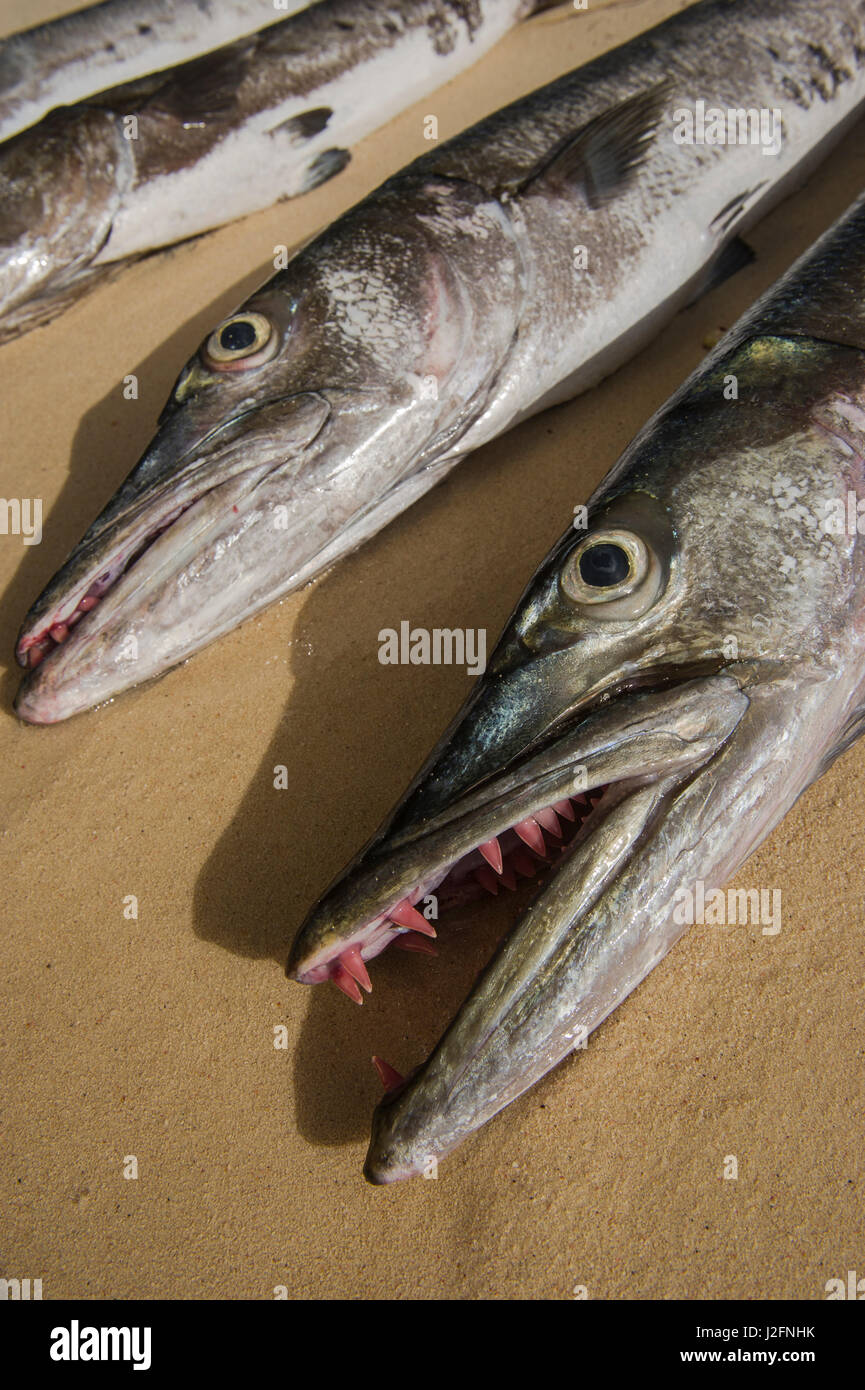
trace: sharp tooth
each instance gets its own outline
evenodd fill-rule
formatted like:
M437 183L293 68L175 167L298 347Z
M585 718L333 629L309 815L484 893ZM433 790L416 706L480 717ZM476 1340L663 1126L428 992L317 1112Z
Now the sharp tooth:
M474 874L475 878L482 888L494 895L498 894L498 880L496 876L490 868L486 866L482 866L475 869Z
M575 817L575 813L573 808L569 799L564 800L553 803L553 810L561 817L570 821L574 821Z
M478 846L479 852L486 861L497 874L501 874L503 862L501 848L496 836L491 839Z
M405 927L432 938L436 937L436 931L426 919L412 906L410 902L406 899L387 914L390 919L399 926Z
M368 993L372 991L372 985L360 949L357 945L352 945L342 952L339 959L341 965L355 981L359 983Z
M428 939L411 932L395 935L393 944L400 949L407 951L425 954L433 957L437 957L437 949Z
M331 977L335 985L349 998L361 1006L363 1001L360 989L357 982L338 961Z
M501 876L499 880L504 887L510 891L516 891L516 879L514 871L509 863L505 863Z
M513 827L519 838L539 855L543 856L547 850L541 829L537 821L532 817L528 817Z
M541 826L546 831L557 838L561 838L563 834L559 820L553 807L548 807L535 812L533 817Z
M383 1059L374 1055L372 1061L377 1071L385 1092L391 1091L403 1084L404 1078L399 1072Z

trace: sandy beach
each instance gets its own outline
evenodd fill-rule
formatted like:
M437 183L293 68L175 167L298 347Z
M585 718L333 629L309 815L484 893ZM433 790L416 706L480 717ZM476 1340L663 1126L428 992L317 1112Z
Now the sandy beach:
M0 535L0 740L3 973L0 1275L40 1278L47 1298L270 1298L505 1299L591 1299L824 1298L826 1280L863 1267L862 1186L865 773L857 744L810 789L736 880L783 892L783 928L771 937L757 926L695 927L577 1054L441 1164L437 1178L372 1189L361 1176L371 1113L380 1093L372 1052L407 1072L427 1055L518 909L500 897L441 920L437 960L390 951L376 962L374 993L359 1010L333 988L307 989L284 978L286 950L305 912L380 822L468 693L472 678L456 666L381 665L377 633L406 619L424 627L486 628L492 643L534 568L629 440L741 313L865 188L865 126L855 128L809 181L749 234L756 261L677 317L650 348L587 395L524 424L479 452L354 556L155 683L56 727L26 727L13 716L15 636L26 609L142 452L177 373L207 332L268 274L274 245L300 243L425 148L424 116L437 114L441 138L674 12L676 0L597 5L542 14L511 35L474 68L361 144L346 171L314 192L135 265L57 320L0 350L0 495L43 498L42 544ZM3 0L2 33L75 7L41 0ZM123 399L122 378L137 375L138 399Z

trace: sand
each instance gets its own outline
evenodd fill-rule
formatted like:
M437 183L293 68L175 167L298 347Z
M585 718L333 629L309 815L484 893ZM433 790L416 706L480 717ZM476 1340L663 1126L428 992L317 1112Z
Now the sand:
M371 1052L406 1070L424 1058L514 912L498 899L443 924L438 961L391 952L375 963L375 991L361 1011L332 988L309 990L283 978L285 951L305 911L386 813L472 684L457 667L388 667L377 662L378 630L407 619L418 625L500 628L529 574L633 434L703 356L704 341L732 321L852 200L865 183L865 143L860 125L809 183L754 231L755 263L677 318L650 349L594 391L489 445L358 554L152 686L55 728L26 728L12 716L14 637L25 609L140 454L179 368L213 324L264 276L275 243L301 241L424 148L422 116L437 113L442 139L509 99L672 13L676 0L643 0L534 20L471 72L364 143L343 176L313 193L133 268L50 326L0 350L0 493L43 497L46 521L40 546L1 536L3 677L0 728L5 996L3 1028L2 1274L43 1279L44 1297L266 1298L282 1287L290 1298L571 1298L579 1285L593 1298L824 1298L825 1281L862 1265L862 981L865 961L862 750L856 746L802 799L737 880L783 891L783 930L772 938L753 926L693 930L580 1052L441 1165L438 1178L374 1190L360 1176L371 1110L379 1093ZM4 30L62 11L63 4L4 0ZM139 376L140 398L124 401L119 382L128 371ZM274 790L275 765L288 766L288 789ZM726 1156L737 1156L738 1178L724 1179Z

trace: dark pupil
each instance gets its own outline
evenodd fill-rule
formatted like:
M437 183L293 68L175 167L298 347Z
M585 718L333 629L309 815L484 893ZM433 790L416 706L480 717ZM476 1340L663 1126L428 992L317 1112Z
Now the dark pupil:
M609 543L602 543L586 549L580 557L579 564L580 575L586 584L593 587L606 587L619 584L627 578L630 570L630 563L626 551L618 545Z
M238 351L249 347L255 342L256 334L253 324L243 319L224 326L220 334L220 345L227 351Z

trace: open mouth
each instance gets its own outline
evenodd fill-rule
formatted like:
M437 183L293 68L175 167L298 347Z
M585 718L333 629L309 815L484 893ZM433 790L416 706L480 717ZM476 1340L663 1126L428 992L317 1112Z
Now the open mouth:
M20 665L32 672L54 650L66 642L73 628L99 605L105 596L171 526L201 498L197 495L184 505L175 506L173 510L115 552L100 569L95 579L85 580L83 585L78 585L68 597L20 638L16 648L16 657Z
M532 810L501 830L487 836L457 858L420 879L396 904L365 922L347 941L327 947L295 974L302 983L319 983L330 980L355 1003L362 1004L361 987L369 993L373 987L365 964L392 944L404 950L436 954L430 942L438 933L418 906L433 893L445 908L488 892L496 896L500 889L515 892L521 880L550 878L568 851L590 835L596 811L608 790L603 786L565 796Z
M223 514L242 511L241 502L272 472L299 456L318 437L331 413L331 405L318 393L306 392L275 397L222 420L172 461L170 479L165 482L166 465L149 451L30 610L16 647L16 659L30 673L67 642L74 628L93 612L166 533L202 502L211 502L199 535L193 525L185 538L200 545L209 525ZM248 446L241 448L240 435L244 420L267 409L292 403L295 410L269 448L251 460ZM154 469L158 469L160 481L153 480ZM143 469L145 476L135 481Z
M330 981L358 1004L371 985L366 963L392 943L426 951L436 930L424 915L424 899L434 893L439 903L471 894L517 888L520 878L541 880L426 1061L404 1078L380 1058L374 1060L386 1093L376 1109L364 1175L378 1185L407 1177L446 1154L548 1072L630 992L682 931L668 913L677 881L705 858L700 834L694 835L692 801L705 806L702 776L726 748L751 702L732 671L673 682L671 671L657 688L631 689L569 715L551 716L537 732L525 721L523 750L493 769L489 731L509 730L505 713L523 688L500 680L485 704L473 700L411 787L389 821L315 907L299 930L288 961L288 975L307 984Z
M740 719L747 701L732 676L716 675L627 693L575 715L509 765L464 791L439 813L408 812L408 820L395 818L318 904L298 933L288 964L288 975L308 985L330 981L357 1004L371 987L367 963L392 944L410 950L429 952L437 930L424 914L425 901L434 893L437 908L489 892L514 891L522 880L536 880L542 899L560 875L567 881L583 862L590 864L594 888L577 891L565 882L562 921L585 909L623 853L629 856L652 828L663 807L718 750Z

